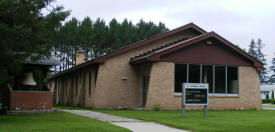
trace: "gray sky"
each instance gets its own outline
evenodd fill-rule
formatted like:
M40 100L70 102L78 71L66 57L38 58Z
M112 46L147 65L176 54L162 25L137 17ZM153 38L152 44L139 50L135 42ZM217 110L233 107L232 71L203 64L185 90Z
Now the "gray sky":
M266 56L268 65L271 65L271 58L274 57L275 47L275 0L163 0L165 1L157 0L61 0L56 2L63 5L66 10L71 10L71 17L75 17L81 20L85 17L88 16L94 20L99 17L104 19L107 22L114 18L121 22L125 18L132 21L134 23L138 22L141 18L146 21L152 21L156 23L160 21L164 23L170 30L186 24L192 22L199 26L207 31L214 31L233 43L238 45L243 48L248 49L248 46L252 38L256 39L261 38L265 44L264 53Z

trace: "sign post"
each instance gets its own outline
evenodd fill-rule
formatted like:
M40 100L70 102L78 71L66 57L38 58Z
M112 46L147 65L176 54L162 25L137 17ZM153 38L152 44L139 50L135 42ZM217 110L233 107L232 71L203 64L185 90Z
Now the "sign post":
M184 117L185 113L185 106L188 105L203 105L204 107L204 115L206 118L207 114L208 96L208 91L209 85L206 83L183 83L182 88L182 117Z

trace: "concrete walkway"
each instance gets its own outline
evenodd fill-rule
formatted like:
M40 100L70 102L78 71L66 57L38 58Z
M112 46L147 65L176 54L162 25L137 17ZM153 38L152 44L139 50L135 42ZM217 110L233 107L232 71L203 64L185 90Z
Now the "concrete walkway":
M126 128L134 132L189 132L187 131L169 127L167 126L152 122L143 122L145 121L135 119L118 116L116 116L108 114L98 112L82 110L63 110L63 111L91 118L103 121L111 122L109 123L122 127Z
M265 107L263 107L263 110L275 110L275 108Z

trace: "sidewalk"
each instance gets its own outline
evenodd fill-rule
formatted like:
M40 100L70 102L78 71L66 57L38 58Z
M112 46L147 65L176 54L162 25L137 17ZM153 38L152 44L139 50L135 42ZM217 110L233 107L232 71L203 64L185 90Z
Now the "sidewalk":
M78 115L96 119L98 120L110 122L112 124L122 127L126 128L134 132L189 132L187 131L169 127L167 126L152 122L143 122L145 121L135 119L118 116L97 112L82 110L63 110L63 111Z
M275 110L275 108L265 107L263 107L263 110Z

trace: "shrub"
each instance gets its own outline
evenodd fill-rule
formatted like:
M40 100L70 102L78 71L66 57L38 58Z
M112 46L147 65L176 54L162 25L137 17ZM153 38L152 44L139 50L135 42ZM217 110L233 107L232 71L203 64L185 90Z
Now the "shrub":
M262 102L264 104L268 103L275 104L275 99L263 99Z
M269 103L269 100L267 99L262 99L262 103L264 104Z
M152 110L156 111L160 111L160 103L156 103L154 106L154 109Z

